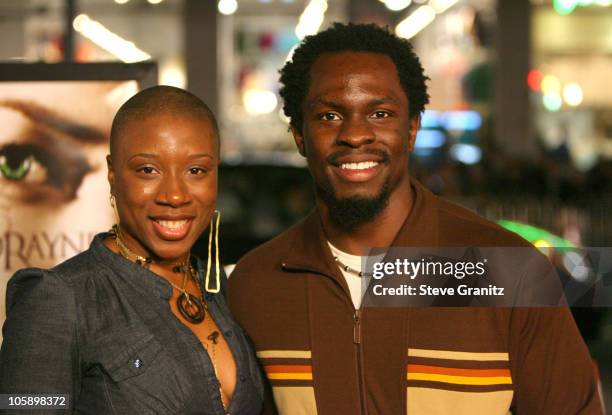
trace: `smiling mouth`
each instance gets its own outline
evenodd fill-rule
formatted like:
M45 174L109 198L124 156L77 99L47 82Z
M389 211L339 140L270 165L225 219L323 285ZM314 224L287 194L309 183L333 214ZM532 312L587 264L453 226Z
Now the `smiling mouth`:
M161 226L165 228L170 230L175 231L182 229L189 221L187 220L177 220L173 221L169 220L164 220L156 219L155 222Z
M342 181L356 183L360 183L369 181L379 174L382 169L383 163L372 160L366 160L368 161L348 162L343 162L333 166L333 170Z
M358 162L344 163L340 164L340 168L343 170L355 170L357 171L370 169L375 167L380 164L379 163L374 161L367 161L363 162Z
M151 218L157 236L166 241L176 241L181 240L189 234L193 220L192 218L184 219L179 219L173 220L157 218Z

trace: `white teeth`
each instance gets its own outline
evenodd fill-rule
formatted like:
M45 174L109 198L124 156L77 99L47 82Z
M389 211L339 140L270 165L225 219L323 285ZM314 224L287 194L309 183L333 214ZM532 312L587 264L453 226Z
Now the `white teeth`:
M173 230L177 230L183 227L188 221L186 220L173 221L163 220L156 220L157 223L166 228Z
M359 170L363 170L375 167L379 164L378 162L370 161L365 161L367 162L351 163L342 163L340 167L342 169Z

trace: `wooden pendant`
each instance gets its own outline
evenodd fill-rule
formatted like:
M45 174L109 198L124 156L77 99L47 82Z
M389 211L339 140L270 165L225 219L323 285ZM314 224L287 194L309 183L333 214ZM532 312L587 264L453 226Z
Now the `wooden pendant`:
M207 337L208 340L212 341L212 343L216 345L218 342L218 338L220 334L219 332L215 330L209 335Z
M204 304L196 297L184 291L177 299L177 307L182 316L188 321L193 324L198 324L204 321L206 312Z

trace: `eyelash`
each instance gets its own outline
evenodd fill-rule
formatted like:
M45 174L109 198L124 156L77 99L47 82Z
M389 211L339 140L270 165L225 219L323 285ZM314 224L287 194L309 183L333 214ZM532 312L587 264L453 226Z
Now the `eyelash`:
M144 173L145 175L149 175L155 172L155 168L150 166L145 166L138 168L136 171L140 173ZM150 170L151 171L146 171L146 170Z
M188 172L194 175L201 175L205 174L209 171L208 170L201 167L191 167L187 169ZM146 175L150 175L157 171L154 167L150 166L144 166L139 168L136 171L140 173L144 173Z
M389 111L383 110L376 110L378 111L374 111L373 115L376 114L384 114L384 116L382 117L375 117L378 118L387 118L391 116L391 113Z
M319 115L318 119L325 121L336 121L341 120L341 116L338 114L334 112L329 111ZM391 112L386 110L377 110L372 113L371 117L377 114L382 114L382 116L380 117L372 117L378 119L387 118L391 116ZM338 119L326 119L327 115L332 115L336 117L338 117Z
M325 112L319 115L319 119L325 121L339 121L337 120L342 118L340 116L340 115L334 112L328 111L329 112ZM327 117L328 115L332 115L339 119L336 119L330 120L332 119L326 119L326 115Z
M207 173L208 171L209 170L199 167L192 167L188 169L189 172L196 175L202 175ZM194 173L194 170L199 172L195 173Z
M21 196L27 199L40 200L57 197L64 202L74 198L84 176L90 172L91 168L80 150L75 146L63 148L58 141L55 148L48 148L35 142L27 142L25 143L12 143L0 147L0 182L5 180L19 186ZM41 134L42 139L48 138Z

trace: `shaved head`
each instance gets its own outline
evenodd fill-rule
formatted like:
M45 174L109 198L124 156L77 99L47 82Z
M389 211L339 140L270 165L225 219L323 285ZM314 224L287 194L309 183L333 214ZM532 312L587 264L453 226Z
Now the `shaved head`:
M217 141L217 148L219 148L219 132L217 123L214 115L210 109L201 99L187 91L179 88L168 86L153 86L137 93L123 104L114 117L111 129L110 140L110 151L111 159L116 153L122 139L122 133L125 127L135 121L163 114L169 114L184 117L191 117L205 120L211 124Z

